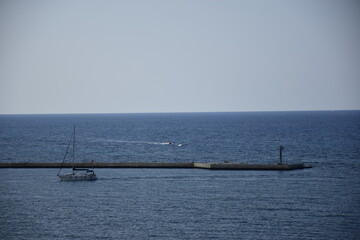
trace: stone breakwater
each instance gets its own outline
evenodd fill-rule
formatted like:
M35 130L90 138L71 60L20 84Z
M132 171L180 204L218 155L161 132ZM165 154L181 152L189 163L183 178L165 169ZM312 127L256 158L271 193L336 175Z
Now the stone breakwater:
M32 162L20 162L18 163L0 163L0 168L66 168L70 168L74 167L79 168L195 168L213 170L293 170L298 169L311 168L311 166L307 166L303 163L293 164L249 164L236 162L232 163L199 163L193 162L181 163L159 162L100 162L78 163L73 164L71 163L66 163Z

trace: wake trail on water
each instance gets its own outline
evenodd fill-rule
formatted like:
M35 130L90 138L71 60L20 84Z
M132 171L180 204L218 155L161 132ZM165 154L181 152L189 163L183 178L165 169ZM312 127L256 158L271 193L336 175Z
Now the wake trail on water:
M121 143L138 144L143 144L160 145L170 145L180 147L182 147L184 144L179 143L181 144L170 142L161 142L143 141L138 141L122 140L104 139L91 139L94 141L104 142L115 143Z

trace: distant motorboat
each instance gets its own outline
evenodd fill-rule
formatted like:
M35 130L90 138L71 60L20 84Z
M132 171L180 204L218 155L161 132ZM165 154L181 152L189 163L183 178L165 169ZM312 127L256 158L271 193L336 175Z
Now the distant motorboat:
M70 139L62 164L59 171L57 175L62 181L85 181L96 180L97 178L95 173L93 170L86 168L75 168L75 125ZM69 149L72 142L72 161L73 165L71 173L61 174L62 168L63 165L67 155L69 153Z
M164 142L160 144L165 145L171 145L181 147L185 144L183 144L179 143L181 144L176 144L172 142Z

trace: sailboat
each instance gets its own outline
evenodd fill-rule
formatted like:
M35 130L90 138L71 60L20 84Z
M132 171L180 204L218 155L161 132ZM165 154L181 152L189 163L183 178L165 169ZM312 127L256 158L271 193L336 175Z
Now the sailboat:
M83 181L96 180L97 178L95 173L93 170L85 168L75 168L75 126L74 126L72 135L71 135L68 146L61 165L60 169L57 175L62 181ZM72 164L73 164L71 173L61 174L61 171L65 160L70 148L70 147L72 143Z

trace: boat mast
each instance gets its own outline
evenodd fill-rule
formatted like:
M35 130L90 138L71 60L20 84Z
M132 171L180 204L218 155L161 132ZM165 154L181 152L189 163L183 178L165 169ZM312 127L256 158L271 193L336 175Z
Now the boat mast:
M73 155L72 153L73 157L73 171L74 173L75 163L75 126L74 124L73 135Z
M61 166L59 170L58 175L59 175L63 167L63 165L66 159L66 157L69 152L70 146L73 139L73 136L71 135L69 140L65 154L63 158L63 160L61 164Z

